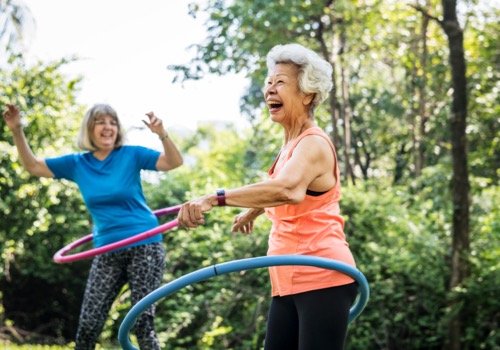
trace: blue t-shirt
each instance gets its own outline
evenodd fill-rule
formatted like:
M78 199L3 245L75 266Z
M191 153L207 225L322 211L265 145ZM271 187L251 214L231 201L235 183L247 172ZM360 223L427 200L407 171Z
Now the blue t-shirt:
M151 229L158 226L158 220L146 203L142 188L140 174L141 170L156 170L156 165L160 152L140 146L122 146L111 153L102 161L94 157L91 152L77 153L54 158L46 158L46 164L54 174L56 179L67 179L74 182L78 185L84 201L92 217L97 232L94 231L94 246L99 247L125 239ZM161 235L159 234L129 246L133 246L161 241Z

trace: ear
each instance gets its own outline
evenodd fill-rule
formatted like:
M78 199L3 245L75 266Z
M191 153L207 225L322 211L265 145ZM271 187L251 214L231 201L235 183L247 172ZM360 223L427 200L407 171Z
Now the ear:
M311 104L311 103L313 100L315 96L314 92L309 94L305 94L303 100L303 105L307 105Z

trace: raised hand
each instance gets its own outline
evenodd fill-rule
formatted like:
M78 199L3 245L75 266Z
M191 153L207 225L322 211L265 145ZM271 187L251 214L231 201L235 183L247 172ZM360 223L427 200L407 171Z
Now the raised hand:
M6 104L7 108L3 113L3 117L6 122L8 127L12 130L14 130L22 127L21 119L18 107L12 104Z
M154 133L158 134L160 137L165 135L166 133L165 129L164 129L162 120L154 115L154 112L150 112L145 114L149 117L149 122L143 120L143 123Z

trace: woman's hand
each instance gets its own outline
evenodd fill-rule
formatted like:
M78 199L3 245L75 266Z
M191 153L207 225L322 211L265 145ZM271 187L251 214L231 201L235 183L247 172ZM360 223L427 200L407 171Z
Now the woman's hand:
M244 234L248 234L253 231L254 223L254 218L249 216L249 211L247 211L239 214L235 216L231 230L231 232L240 232Z
M149 124L147 121L143 120L143 122L152 132L157 134L161 137L166 135L167 134L163 126L162 120L155 116L154 112L150 112L145 114L149 117Z
M178 221L180 225L186 228L195 228L199 225L205 223L203 213L210 211L214 207L213 203L216 199L214 195L206 195L187 202L182 205L178 214Z
M7 125L12 131L18 129L22 128L21 118L20 117L19 108L16 106L12 104L6 104L7 108L3 113L3 117L7 124Z

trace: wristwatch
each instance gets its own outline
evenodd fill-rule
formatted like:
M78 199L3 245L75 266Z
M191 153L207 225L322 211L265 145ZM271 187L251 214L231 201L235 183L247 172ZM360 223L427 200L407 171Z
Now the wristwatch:
M226 205L225 190L222 188L216 190L216 194L218 203L218 206L224 206Z

